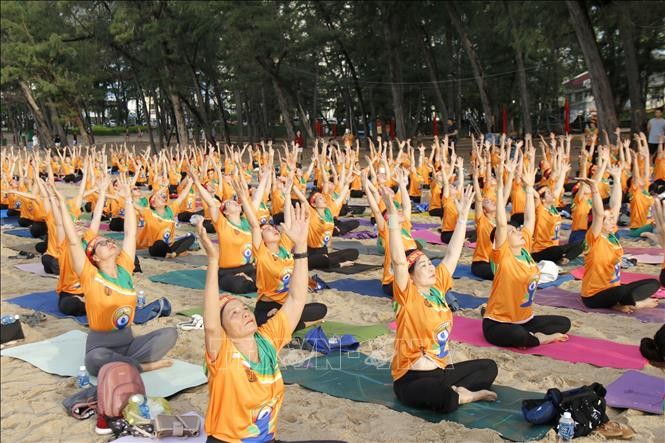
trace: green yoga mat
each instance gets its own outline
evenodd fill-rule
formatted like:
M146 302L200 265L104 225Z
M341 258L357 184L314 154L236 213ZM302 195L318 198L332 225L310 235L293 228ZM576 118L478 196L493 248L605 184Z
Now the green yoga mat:
M390 331L386 325L381 324L369 325L365 326L348 324L334 321L324 321L323 323L317 324L298 331L293 334L293 337L299 337L304 339L305 336L308 331L320 325L328 337L336 335L339 336L346 334L351 334L361 343L389 333Z
M340 398L382 405L399 412L405 412L431 422L451 421L459 423L469 428L492 429L507 439L514 441L538 440L544 437L551 427L531 425L524 420L521 411L521 403L523 399L543 398L543 393L528 392L495 385L492 389L498 394L497 402L480 402L463 405L453 412L446 414L404 406L398 401L393 392L389 363L385 362L379 367L365 363L370 360L367 355L360 353L334 353L323 357L314 357L296 366L287 366L282 368L283 381L288 384L298 384L306 388Z
M122 232L104 232L101 234L105 237L120 241L124 240L124 233Z
M149 277L150 281L160 283L173 285L190 289L204 289L205 285L206 273L206 269L190 269L186 270L177 270L155 275ZM233 294L235 295L248 298L256 298L258 293L254 292L253 293L243 294Z

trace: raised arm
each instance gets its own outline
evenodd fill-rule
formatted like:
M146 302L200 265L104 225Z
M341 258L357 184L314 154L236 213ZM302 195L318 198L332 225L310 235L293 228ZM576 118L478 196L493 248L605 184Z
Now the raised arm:
M197 226L197 231L201 245L205 251L208 258L207 269L204 292L203 309L204 337L206 350L210 360L215 361L218 355L222 340L226 339L224 331L221 325L218 274L219 248L213 244L203 225L202 218Z
M285 222L281 224L282 232L288 236L294 244L294 266L290 281L288 295L281 309L287 317L292 333L301 319L303 309L307 299L309 273L308 275L307 241L309 226L310 209L297 203L295 209L291 205L287 203L284 208L285 212ZM287 217L286 215L287 211L291 214Z
M207 204L210 209L209 214L210 212L211 219L213 223L216 223L220 215L220 211L218 210L219 204L215 198L209 193L201 183L198 174L194 170L194 168L191 168L188 175L192 178L194 185L199 193L204 202ZM222 184L220 180L220 186Z
M255 211L249 196L247 190L240 181L234 178L231 182L233 188L243 209L244 214L250 225L252 230L252 242L254 247L256 248L260 247L262 239L261 232L261 227Z
M531 148L530 147L528 155L528 165L525 165L524 171L522 174L522 180L525 186L525 191L526 197L524 219L524 226L529 232L534 233L536 217L535 216L535 202L534 198L535 192L534 191L536 169L535 168L535 149Z
M52 191L57 198L60 209L62 223L69 245L74 272L79 276L83 271L84 266L87 259L85 252L81 245L81 240L77 234L74 225L74 223L69 214L66 201L60 192L51 184L50 186ZM97 204L104 204L103 200L100 198Z
M450 275L453 275L459 260L466 236L466 228L469 210L474 199L474 192L472 186L467 186L461 200L455 200L458 212L458 218L456 224L455 229L447 248L446 254L439 266L445 265ZM499 206L496 211L500 211Z
M367 172L363 171L362 175L362 179L364 190L366 196L371 210L376 222L377 230L381 231L385 226L385 222L382 214L379 207L378 200L380 198L374 186L370 181L367 176Z
M94 207L91 222L91 224L89 229L96 233L99 232L102 217L104 210L107 193L108 188L111 181L111 176L105 175L103 179L99 182L97 186L98 198Z
M386 206L388 215L389 246L390 248L391 262L394 278L394 282L401 291L405 290L409 282L408 264L401 235L401 225L398 214L392 199L389 189L385 187L381 189L382 197Z

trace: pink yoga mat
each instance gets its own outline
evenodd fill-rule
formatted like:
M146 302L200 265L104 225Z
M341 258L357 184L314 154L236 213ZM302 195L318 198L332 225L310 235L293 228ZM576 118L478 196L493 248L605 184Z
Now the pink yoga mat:
M588 338L579 336L569 335L569 341L538 346L525 350L514 348L505 348L513 352L524 354L542 355L558 360L576 363L587 363L595 366L622 369L642 369L646 364L646 360L641 356L638 346L621 344L607 340ZM493 346L485 340L482 331L482 320L455 316L454 325L451 336L452 340L481 347L489 347Z
M440 234L431 231L425 230L416 230L412 232L413 238L422 240L428 243L433 244L443 244L440 238Z
M624 247L624 254L644 254L659 255L663 255L665 252L663 248L653 247Z
M635 254L631 255L640 263L645 264L659 265L663 263L664 257L663 255L641 254Z
M621 283L625 283L624 284L645 279L656 279L659 277L655 275L637 273L621 272ZM584 267L578 267L570 272L577 280L581 280L584 275ZM665 298L665 288L660 288L651 298Z

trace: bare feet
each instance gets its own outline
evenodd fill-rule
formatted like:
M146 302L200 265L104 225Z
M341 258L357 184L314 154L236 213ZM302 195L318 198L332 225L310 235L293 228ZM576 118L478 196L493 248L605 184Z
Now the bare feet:
M568 335L559 333L550 334L546 334L538 332L533 334L539 341L541 345L547 344L555 342L564 342L569 339Z
M177 255L181 257L182 257L186 256L190 254L190 253L188 250L183 252L179 254Z
M452 386L452 388L458 395L458 404L464 404L479 401L496 401L497 395L495 392L488 390L471 391L463 387Z
M154 362L142 363L141 366L142 371L145 372L156 370L162 368L169 367L173 365L173 360L163 359Z
M616 305L612 307L612 309L622 313L631 314L635 311L635 306L629 305Z
M653 308L658 307L659 303L658 299L651 298L647 298L647 299L636 302L635 309Z
M168 253L167 253L165 257L169 259L175 258L178 255L174 252L170 252Z

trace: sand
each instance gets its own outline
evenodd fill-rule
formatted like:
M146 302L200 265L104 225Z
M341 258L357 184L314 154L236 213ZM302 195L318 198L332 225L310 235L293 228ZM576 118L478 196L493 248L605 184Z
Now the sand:
M380 406L338 399L293 385L287 387L279 425L279 437L284 440L333 439L354 442L417 442L434 441L497 442L503 439L490 429L469 429L459 424L442 421L436 424ZM109 438L94 435L94 419L79 421L67 416L61 404L63 398L75 392L74 379L49 375L20 360L1 357L1 432L3 442L104 442ZM544 393L549 388L569 389L593 382L608 384L622 374L623 370L599 368L586 364L574 364L537 356L523 355L495 348L478 348L453 342L451 353L452 361L480 358L493 358L499 365L498 384ZM628 317L584 313L574 310L536 306L536 314L566 314L573 322L571 333L637 345L642 337L653 336L660 324L643 323ZM54 289L55 280L35 276L15 269L14 265L26 261L7 258L17 254L11 247L37 241L0 234L1 313L29 314L30 312L4 301L11 297L32 292ZM328 304L328 319L358 324L389 323L393 318L390 300L361 296L353 293L327 290L314 296L315 300ZM145 290L148 301L163 296L170 300L175 311L202 304L202 291L181 289L149 281L147 276L187 266L142 258L143 273L135 276L135 287ZM608 416L629 425L637 431L636 442L653 442L665 440L665 422L663 418L631 410L622 411L608 408ZM168 355L200 365L204 356L203 331L180 332L177 344ZM25 343L46 339L74 329L86 330L73 320L49 318L35 327L24 325ZM169 399L176 412L196 410L205 415L208 396L204 385L180 393ZM382 359L391 359L394 333L362 344L360 351ZM454 281L454 290L485 296L489 293L490 283L463 279ZM136 335L183 321L181 317L171 316L133 327ZM304 351L284 350L280 355L284 364L297 362L308 356ZM640 265L629 270L655 275L659 270L658 266ZM643 369L644 373L663 376L663 371L649 365ZM361 256L363 263L381 262L382 256ZM354 278L379 278L381 271L376 270ZM472 251L465 248L460 262L469 263ZM564 289L579 290L580 281L563 284ZM463 315L480 319L479 311L465 310ZM317 272L325 280L332 280L340 275ZM647 246L645 241L624 241L625 245ZM542 441L556 441L555 431L550 431ZM598 434L578 441L604 440ZM446 250L441 245L431 249ZM417 220L430 221L420 215Z

